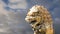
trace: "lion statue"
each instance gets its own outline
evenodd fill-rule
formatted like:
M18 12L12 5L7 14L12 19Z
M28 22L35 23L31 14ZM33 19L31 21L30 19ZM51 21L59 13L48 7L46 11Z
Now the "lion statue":
M42 6L36 5L34 6L29 10L25 19L28 23L29 21L30 26L31 24L32 29L34 32L34 34L53 34L53 23L52 18L50 14L46 8Z

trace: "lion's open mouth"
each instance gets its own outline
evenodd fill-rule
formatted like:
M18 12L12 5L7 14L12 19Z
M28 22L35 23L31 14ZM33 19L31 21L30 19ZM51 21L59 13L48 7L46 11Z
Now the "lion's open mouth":
M36 23L36 20L34 20L29 23L32 24Z

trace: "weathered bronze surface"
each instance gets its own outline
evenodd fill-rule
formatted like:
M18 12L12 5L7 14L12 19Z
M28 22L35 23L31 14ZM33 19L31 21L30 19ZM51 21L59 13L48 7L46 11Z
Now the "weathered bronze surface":
M34 34L54 34L53 31L53 23L52 18L50 14L46 8L42 6L36 5L34 6L29 10L25 19L28 23L29 21L29 23L32 27L32 29L34 32Z

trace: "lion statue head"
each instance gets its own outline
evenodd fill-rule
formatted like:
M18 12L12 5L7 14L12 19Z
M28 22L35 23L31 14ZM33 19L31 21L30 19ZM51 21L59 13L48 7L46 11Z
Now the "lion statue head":
M51 33L53 34L53 30L52 23L52 19L50 14L45 7L37 5L34 6L29 10L25 19L32 27L33 30L35 34L39 33L40 34L40 33L45 34L45 33L48 34L48 33L51 34ZM50 33L48 32L52 32ZM52 30L50 30L50 29L51 29Z
M42 18L42 14L43 16L42 12L44 12L40 9L43 9L43 6L40 6L36 5L34 6L29 10L25 19L26 21L30 23L30 26L31 24L33 28L34 26L32 25L36 25L36 24L41 22ZM44 9L45 11L45 8Z

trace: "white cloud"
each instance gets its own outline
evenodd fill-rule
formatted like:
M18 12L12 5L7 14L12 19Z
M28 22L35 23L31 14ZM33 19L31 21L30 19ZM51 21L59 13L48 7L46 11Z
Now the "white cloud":
M26 9L27 8L27 4L26 0L9 0L10 3L8 5L10 8L15 9Z
M24 15L19 12L17 14L17 11L15 15L15 12L12 12L14 10L7 11L7 10L3 8L6 6L8 6L1 0L0 1L0 34L2 33L6 34L4 33L9 34L9 33L12 34L21 34L21 31L20 31L22 27L22 33L25 34L24 32L26 28L26 30L30 27L28 26L27 26L26 22L25 24L23 17L24 19ZM10 8L15 9L20 8L25 9L27 7L23 4L25 3L26 5L25 1L21 0L22 1L24 2L19 6L20 3L19 2L17 6L16 4L16 7L9 5ZM14 1L10 0L13 2L16 2ZM18 1L17 0L17 2L18 2ZM23 13L24 13L24 12L23 11ZM19 29L19 30L18 31L18 29ZM16 32L15 33L15 31L16 31ZM10 12L10 11L11 11L11 12Z
M56 23L57 22L60 22L60 18L55 18Z
M14 2L18 2L23 0L7 0L9 1L13 3Z
M55 24L60 24L60 18L55 18L54 23Z
M0 14L5 14L5 16L8 12L8 11L4 9L5 8L3 7L7 5L1 0L0 1Z
M3 28L0 28L0 32L2 32L5 33L3 32L7 33L7 29Z
M4 32L4 30L2 29L0 29L0 32Z

